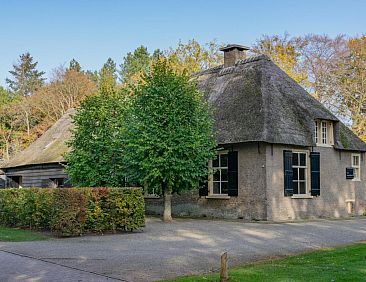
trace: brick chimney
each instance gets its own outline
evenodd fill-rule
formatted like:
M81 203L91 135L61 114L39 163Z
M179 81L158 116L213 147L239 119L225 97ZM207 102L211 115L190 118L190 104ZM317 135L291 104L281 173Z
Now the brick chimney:
M246 51L250 48L242 45L234 44L230 44L226 46L219 50L224 52L224 68L234 66L237 60L245 59L246 55Z

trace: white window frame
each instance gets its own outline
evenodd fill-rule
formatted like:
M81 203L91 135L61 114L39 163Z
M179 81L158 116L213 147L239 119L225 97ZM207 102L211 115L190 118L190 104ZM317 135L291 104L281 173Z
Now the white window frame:
M214 193L214 188L213 190L214 182L220 182L220 192L221 192L221 182L225 182L228 183L228 179L227 181L221 181L221 170L223 169L227 169L228 171L228 163L227 161L227 166L223 167L221 167L221 165L218 167L213 167L213 162L211 159L209 162L209 168L212 173L210 173L209 180L208 184L209 196L228 196L228 194L226 193L220 193L221 194ZM220 171L220 181L214 181L213 178L214 171L215 169L219 169ZM226 154L227 156L229 151L225 150L226 151L220 151L217 153L217 157L220 157L220 155Z
M305 181L300 181L298 180L296 181L297 183L301 182L305 182L305 194L299 194L301 193L295 194L294 192L293 197L293 198L300 197L309 196L311 195L309 187L310 187L310 180L311 182L310 174L309 155L309 151L303 150L296 150L291 152L294 154L305 154L305 156L306 166L296 165L295 167L293 164L292 168L294 169L294 168L298 169L301 168L305 168ZM299 190L300 192L300 188L298 183L298 192ZM298 173L298 179L299 177L299 171ZM295 182L294 179L293 182ZM299 161L300 163L300 158Z
M323 120L315 120L315 127L314 140L317 146L328 147L330 147L334 145L333 121Z
M358 154L354 153L352 154L351 155L351 166L354 170L355 178L354 177L353 181L360 181L361 179L361 154ZM358 159L358 164L357 166L354 162L354 157L357 157ZM357 178L356 176L357 174Z

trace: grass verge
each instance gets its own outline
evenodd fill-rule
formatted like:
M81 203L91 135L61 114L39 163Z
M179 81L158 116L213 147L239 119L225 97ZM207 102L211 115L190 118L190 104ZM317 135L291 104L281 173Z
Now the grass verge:
M334 248L328 248L316 251L306 253L281 259L276 259L238 267L232 268L229 272L230 281L243 281L250 282L269 281L273 282L280 281L304 282L313 281L366 281L366 242ZM219 273L195 276L179 277L172 281L184 282L193 281L219 281Z
M50 238L51 237L40 233L27 230L23 230L21 229L4 227L0 226L0 241L16 242L27 241L33 241L46 240Z

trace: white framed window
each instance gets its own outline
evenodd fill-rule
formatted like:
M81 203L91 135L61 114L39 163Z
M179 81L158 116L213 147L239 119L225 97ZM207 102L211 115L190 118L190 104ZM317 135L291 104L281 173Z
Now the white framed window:
M215 160L210 161L210 165L212 169L213 173L210 177L209 182L209 189L210 195L227 195L228 193L228 152L226 151L221 151L223 152L219 152Z
M352 158L351 163L352 168L353 166L354 172L354 181L360 181L361 179L361 164L360 166L361 159L360 154L352 154L351 157Z
M292 158L293 178L293 194L296 195L307 195L308 193L308 187L309 183L308 178L309 180L308 159L308 152L304 151L300 151L298 152L293 152Z
M333 123L332 121L319 120L315 120L315 125L314 140L317 146L330 146L334 145Z
M323 121L321 123L321 144L327 144L328 137L327 132L327 122Z
M315 129L314 136L316 145L317 144L319 143L318 138L319 124L319 122L317 121L315 121Z

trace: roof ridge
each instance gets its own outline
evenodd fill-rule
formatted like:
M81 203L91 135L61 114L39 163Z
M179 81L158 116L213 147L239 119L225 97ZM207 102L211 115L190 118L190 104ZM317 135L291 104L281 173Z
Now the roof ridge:
M235 66L244 64L249 63L256 61L263 60L269 60L271 59L267 56L263 54L259 54L261 55L252 56L254 57L249 57L245 59L239 60L235 63Z

